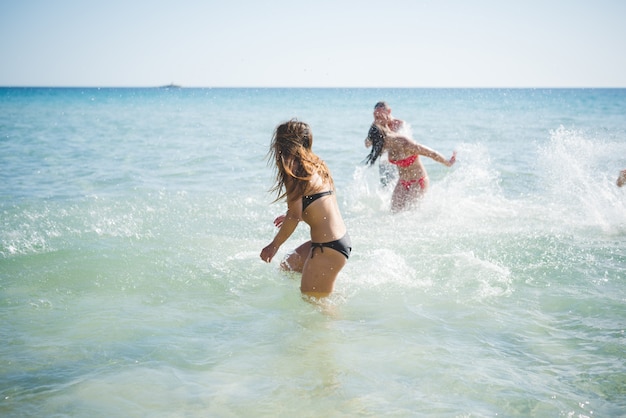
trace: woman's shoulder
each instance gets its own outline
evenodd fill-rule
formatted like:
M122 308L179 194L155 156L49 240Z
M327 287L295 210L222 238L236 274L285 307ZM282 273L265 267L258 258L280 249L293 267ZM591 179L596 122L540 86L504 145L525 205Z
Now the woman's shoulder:
M404 147L409 146L415 144L415 141L402 134L395 133L393 134L388 136L389 139L391 144L396 147Z

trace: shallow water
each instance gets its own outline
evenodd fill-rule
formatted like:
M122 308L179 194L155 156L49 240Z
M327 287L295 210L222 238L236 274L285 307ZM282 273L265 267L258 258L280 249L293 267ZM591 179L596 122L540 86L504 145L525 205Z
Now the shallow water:
M0 89L0 337L0 413L4 416L572 416L621 416L626 409L626 271L626 191L614 186L618 171L626 166L626 90L264 89ZM295 116L312 124L315 151L326 160L335 177L339 201L355 250L337 281L335 294L318 304L300 297L299 279L259 260L259 252L276 233L271 220L285 209L283 203L271 204L272 171L265 158L274 125ZM396 116L407 120L415 139L447 155L457 149L459 162L450 169L425 159L432 184L427 196L412 212L389 214L390 190L381 188L376 168L363 168L364 142L375 101L388 100ZM303 224L279 252L276 261L308 237Z

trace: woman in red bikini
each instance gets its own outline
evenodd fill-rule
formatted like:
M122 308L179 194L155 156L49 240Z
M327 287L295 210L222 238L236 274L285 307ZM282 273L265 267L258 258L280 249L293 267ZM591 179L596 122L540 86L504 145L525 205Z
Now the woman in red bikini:
M292 234L301 220L309 224L311 239L300 246L280 264L283 269L302 273L301 282L301 292L306 295L321 298L329 295L333 290L335 280L339 272L344 266L351 252L351 243L335 197L333 180L327 166L312 150L313 137L309 125L294 119L278 126L275 130L268 157L276 163L276 183L272 189L278 195L276 201L285 198L287 202L287 213L276 218L274 222L280 229L270 244L262 250L260 256L263 261L270 262L279 248Z
M365 162L372 165L385 150L388 154L389 162L398 167L399 179L392 194L391 211L398 212L407 209L425 193L429 184L428 174L418 156L423 155L449 167L456 162L456 151L448 161L439 153L408 138L394 132L386 126L375 124L369 129L368 138L372 144L372 149Z

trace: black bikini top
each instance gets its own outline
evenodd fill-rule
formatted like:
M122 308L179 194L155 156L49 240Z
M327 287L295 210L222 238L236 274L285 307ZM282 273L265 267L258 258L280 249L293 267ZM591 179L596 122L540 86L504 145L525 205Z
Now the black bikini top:
M302 197L302 211L303 211L312 203L316 200L324 196L330 195L334 194L332 190L322 192L311 195L305 196Z

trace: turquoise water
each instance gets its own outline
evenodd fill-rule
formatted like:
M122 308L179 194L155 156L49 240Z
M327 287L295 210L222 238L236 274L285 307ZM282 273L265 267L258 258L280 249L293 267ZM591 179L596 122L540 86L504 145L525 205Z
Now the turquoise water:
M623 417L626 405L626 190L614 186L618 171L626 167L626 89L24 89L0 88L0 383L1 416L222 416L449 416ZM319 305L302 300L297 276L279 272L278 263L264 264L258 254L276 233L271 221L286 208L269 194L273 174L265 159L274 126L294 116L312 124L315 151L327 162L335 178L339 202L353 241L354 253L337 280L335 294ZM377 100L388 100L395 116L407 121L416 140L447 155L457 149L459 162L451 169L424 159L432 184L427 196L413 212L389 214L390 190L381 188L376 168L364 168L364 140ZM303 224L279 252L277 260L308 237Z

